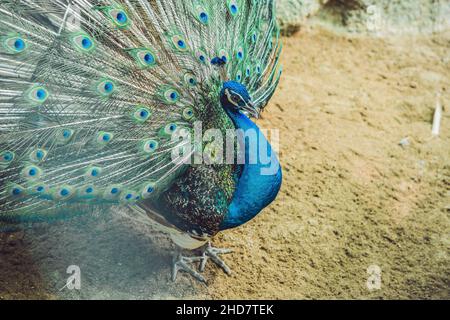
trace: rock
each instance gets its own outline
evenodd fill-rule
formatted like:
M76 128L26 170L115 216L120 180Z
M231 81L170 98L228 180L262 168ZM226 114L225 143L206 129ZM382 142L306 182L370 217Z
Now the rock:
M399 142L399 144L400 146L405 147L409 146L410 145L410 141L408 137L407 137L403 139Z
M277 12L279 19L281 30L284 35L290 35L294 33L299 30L300 26L306 19L315 15L329 0L277 0Z
M450 2L446 0L426 0L420 1L410 0L290 0L279 0L277 6L281 29L284 34L290 34L294 32L311 17L316 16L323 22L338 27L342 27L351 32L364 32L379 36L406 34L439 32L450 28Z

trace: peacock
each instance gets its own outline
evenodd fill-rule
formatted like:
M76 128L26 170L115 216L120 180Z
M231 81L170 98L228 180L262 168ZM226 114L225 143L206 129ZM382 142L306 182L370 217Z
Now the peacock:
M275 200L282 184L282 171L276 152L252 118L257 118L273 96L281 76L280 55L282 47L276 17L275 0L1 0L0 5L0 227L5 230L100 212L129 210L128 218L149 221L170 235L176 246L171 276L175 282L179 270L206 284L203 272L208 261L214 262L227 273L232 272L220 256L231 251L212 247L211 240L219 232L238 227L250 221ZM247 132L253 132L258 138L253 140ZM227 141L226 149L218 136Z

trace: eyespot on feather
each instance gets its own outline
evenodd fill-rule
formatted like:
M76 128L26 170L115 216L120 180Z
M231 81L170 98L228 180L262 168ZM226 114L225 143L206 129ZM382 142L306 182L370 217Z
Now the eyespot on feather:
M120 202L123 204L133 204L137 202L141 197L139 194L132 190L124 190L120 195Z
M33 104L41 105L45 103L49 97L49 93L47 89L42 86L38 85L35 85L30 88L27 93L27 97L29 101Z
M123 190L123 187L120 185L113 185L106 187L103 193L103 198L107 200L113 201L118 199Z
M95 179L99 178L102 174L103 173L103 169L101 167L95 166L90 166L86 169L85 173L85 177L88 179Z
M79 52L86 53L92 52L95 48L96 46L95 42L93 38L87 34L82 32L80 32L73 35L72 34L71 41L72 43Z
M10 184L9 184L7 188L7 192L9 196L16 199L24 197L26 194L26 189L22 186L18 184L12 183Z
M74 188L68 185L62 185L58 187L56 187L53 191L53 195L54 199L59 200L65 200L63 201L69 200L75 195L75 191Z
M145 155L151 155L155 153L158 149L159 148L159 144L158 141L151 139L150 140L146 140L141 143L141 148L140 148Z
M152 111L148 108L143 106L138 106L134 112L133 111L132 117L137 123L142 124L146 122L150 119L152 115Z
M204 25L208 25L210 20L210 15L208 11L202 6L201 5L197 5L194 10L194 15L197 20L202 24Z
M104 97L108 97L112 95L115 91L116 90L116 86L114 82L112 80L108 79L101 79L97 84L96 89L98 93L99 94Z
M11 35L0 38L0 40L4 49L5 49L6 53L13 54L19 54L25 52L28 48L28 43L26 39L21 36L17 34L15 35Z
M67 143L71 141L75 133L75 131L74 130L65 128L58 131L57 135L57 139L62 143Z
M169 35L169 38L173 48L178 51L183 53L189 51L189 46L184 36L180 33L173 33Z
M142 191L141 194L143 199L148 199L154 196L156 192L156 183L154 182L150 182L146 184L142 187Z
M242 80L242 71L240 70L238 70L236 74L236 80L237 82L241 82Z
M234 17L238 15L240 11L240 5L239 1L235 0L228 0L227 3L228 9L230 14Z
M179 92L175 89L170 87L165 87L167 88L163 88L162 92L162 96L163 100L166 104L175 104L180 100L180 96Z
M162 138L171 138L174 133L178 130L178 125L174 123L170 123L160 129L159 134Z
M228 50L222 49L221 48L218 52L218 58L219 58L226 64L229 60L229 55L227 51Z
M31 162L32 161L34 163L39 163L46 159L47 153L47 151L43 149L36 149L32 151L31 150L29 157Z
M194 117L194 112L192 108L190 107L183 109L183 118L188 121L191 121Z
M195 57L197 58L200 63L205 64L209 61L209 59L207 55L204 50L197 50L195 53Z
M152 49L148 48L140 48L136 49L128 50L130 55L134 58L138 66L139 67L144 69L153 67L157 65L157 58L155 53Z
M190 87L194 87L196 86L198 82L196 76L191 73L186 73L184 76L184 81L186 85L186 86Z
M95 140L98 145L102 147L107 145L113 141L114 135L113 133L101 131L101 132L98 133Z
M5 168L9 167L11 163L15 160L16 156L14 152L7 150L0 152L0 168Z
M21 172L22 177L27 180L37 180L42 176L43 170L37 166L35 165L28 165L24 167Z
M104 12L105 12L106 16L112 21L114 25L120 29L124 29L128 27L131 23L130 17L123 7L119 6L120 5L116 5L114 6L101 6L95 7L98 9Z

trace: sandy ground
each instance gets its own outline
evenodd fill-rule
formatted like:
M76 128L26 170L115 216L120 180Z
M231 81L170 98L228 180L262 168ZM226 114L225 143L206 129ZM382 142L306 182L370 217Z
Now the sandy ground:
M245 299L274 298L278 299L371 298L377 299L422 298L449 299L450 275L449 253L450 243L449 201L450 177L450 131L448 110L450 98L450 34L424 38L371 39L366 37L338 35L312 28L284 40L285 48L283 57L284 75L279 89L260 123L264 128L280 129L281 141L280 156L284 166L285 179L281 194L275 203L256 219L242 228L222 234L215 241L216 246L234 249L234 253L224 257L234 272L229 278L213 265L205 273L210 282L208 287L196 283L184 274L174 284L169 279L172 246L162 234L149 237L148 231L130 226L123 220L110 215L95 219L86 217L69 222L0 236L0 299L44 298L49 299L77 299L240 298ZM443 90L442 99L446 107L440 138L431 138L431 123L438 90ZM82 287L80 291L61 290L67 277L66 270L69 265L79 265L82 272ZM378 266L381 271L381 290L370 291L367 286L369 266ZM410 145L403 147L398 143L405 137L409 138Z

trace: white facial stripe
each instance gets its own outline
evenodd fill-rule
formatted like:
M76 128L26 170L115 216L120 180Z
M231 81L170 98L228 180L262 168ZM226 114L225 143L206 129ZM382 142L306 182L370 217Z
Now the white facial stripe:
M236 102L232 99L232 95L229 91L229 89L226 89L225 92L230 103L231 103L237 107L240 108L241 106ZM239 94L233 91L234 95L238 96L241 100L242 101L248 106L244 98Z
M232 99L232 96L228 89L227 90L226 88L225 93L229 102L238 108L239 108L239 104Z

